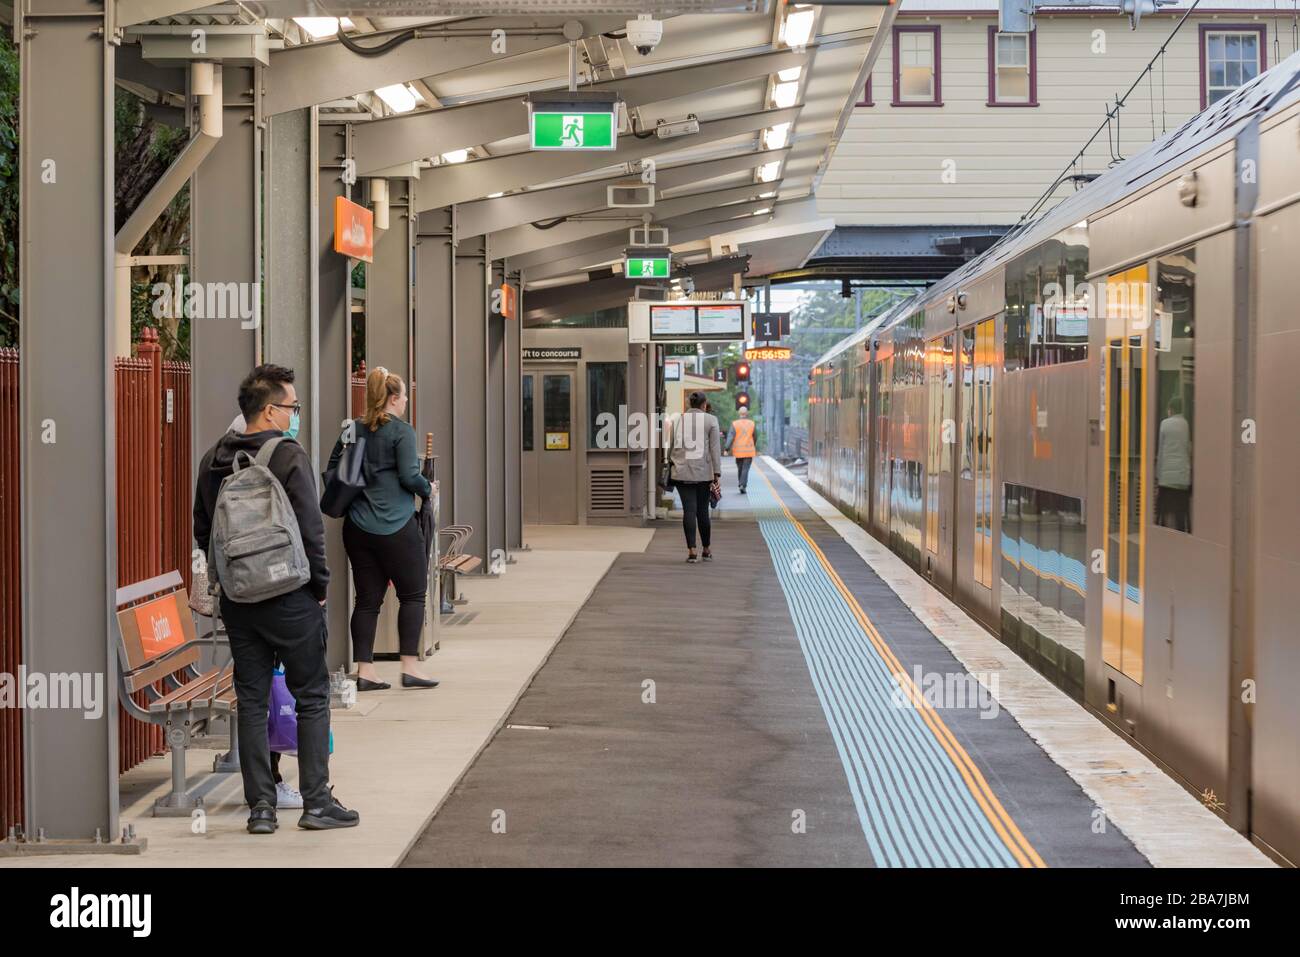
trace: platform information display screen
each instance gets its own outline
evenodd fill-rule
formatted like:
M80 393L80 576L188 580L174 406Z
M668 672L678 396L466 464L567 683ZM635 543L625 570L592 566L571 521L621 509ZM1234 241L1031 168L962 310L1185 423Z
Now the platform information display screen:
M749 304L742 300L716 300L694 301L676 299L661 303L630 299L628 307L628 328L629 342L636 343L656 342L665 345L665 354L680 355L696 355L701 343L742 342L747 338L746 333L750 317Z
M696 323L695 306L680 306L664 305L651 307L650 312L652 337L679 338L694 336L696 332Z
M702 336L743 336L744 307L739 303L729 303L716 306L697 306L698 324L698 333Z

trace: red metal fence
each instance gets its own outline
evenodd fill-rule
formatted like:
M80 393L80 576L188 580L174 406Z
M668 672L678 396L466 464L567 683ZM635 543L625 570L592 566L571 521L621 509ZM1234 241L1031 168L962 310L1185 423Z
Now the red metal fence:
M180 572L188 586L191 580L192 493L190 451L190 368L186 362L163 362L156 332L145 330L135 358L115 359L118 558L118 586L137 582L173 569ZM0 672L18 676L21 647L19 470L19 366L17 349L0 349ZM0 708L0 836L22 819L22 713L20 709ZM119 769L124 772L152 755L163 753L164 743L160 729L140 723L123 712L119 718Z
M18 352L14 349L0 349L0 673L17 677L20 663L21 639L19 500L19 373ZM22 712L16 708L0 708L0 838L7 834L9 827L22 821Z
M194 487L192 481L190 399L191 374L189 363L168 361L161 365L163 405L162 427L162 571L179 570L187 589L192 588L192 510L194 498Z
M117 556L119 588L162 574L162 510L159 506L162 487L161 391L161 354L155 338L149 338L147 329L145 341L140 343L137 357L115 359L116 427ZM124 772L146 758L163 752L162 729L136 721L123 710L119 716L119 771ZM147 697L140 691L135 699L147 706Z

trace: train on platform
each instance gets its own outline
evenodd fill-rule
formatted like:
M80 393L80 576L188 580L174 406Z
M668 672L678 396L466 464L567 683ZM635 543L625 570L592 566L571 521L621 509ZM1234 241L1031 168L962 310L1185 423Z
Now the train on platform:
M889 309L819 359L809 375L809 483L1059 687L1156 761L1211 809L1282 864L1300 861L1300 432L1300 60L1297 53L1107 172L926 291Z

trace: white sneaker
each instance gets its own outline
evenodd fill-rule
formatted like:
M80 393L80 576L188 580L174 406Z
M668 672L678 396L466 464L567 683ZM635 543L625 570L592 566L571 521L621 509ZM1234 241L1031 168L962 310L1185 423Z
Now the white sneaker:
M301 793L284 782L280 782L276 784L277 808L282 809L302 809L304 805Z

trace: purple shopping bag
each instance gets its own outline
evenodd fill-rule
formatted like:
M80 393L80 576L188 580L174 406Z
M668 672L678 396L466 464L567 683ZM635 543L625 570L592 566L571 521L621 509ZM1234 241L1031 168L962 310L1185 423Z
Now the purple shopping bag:
M270 750L283 753L296 754L298 749L298 742L296 704L287 687L285 676L282 670L273 671L268 719L268 739Z

